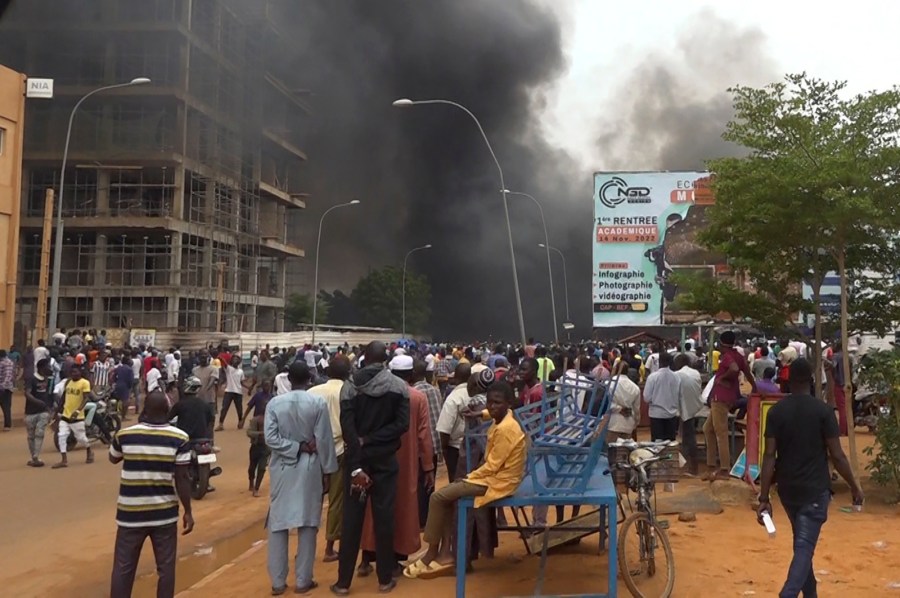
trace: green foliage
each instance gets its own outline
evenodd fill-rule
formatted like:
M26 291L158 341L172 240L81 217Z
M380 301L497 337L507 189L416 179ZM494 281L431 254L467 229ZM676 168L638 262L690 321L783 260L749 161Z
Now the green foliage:
M390 327L397 331L402 330L402 269L390 266L372 271L360 280L351 294L351 298L361 318L361 324L369 326ZM430 307L431 291L427 279L407 270L406 277L406 333L422 332L426 330L430 316Z
M889 406L889 415L879 418L875 439L875 445L864 448L865 454L875 457L867 467L874 481L880 485L891 487L900 498L900 351L875 351L866 354L864 366L860 374L860 382L888 400Z
M299 324L306 323L311 323L313 318L313 305L312 298L307 294L301 294L295 293L287 296L284 314L285 320L285 326L287 330L295 330ZM316 315L317 323L323 323L327 321L328 311L328 304L324 302L320 298L318 302Z
M900 157L897 141L900 130L900 89L846 97L844 82L825 82L800 74L763 88L733 87L735 116L722 137L749 150L747 156L714 160L708 165L716 175L713 185L717 203L708 210L710 225L699 237L709 249L728 256L731 267L748 278L756 291L748 293L738 289L719 288L694 294L695 304L716 309L716 300L727 299L739 315L763 322L788 324L799 308L811 306L802 299L800 281L808 281L817 293L826 272L844 269L849 287L860 291L849 298L860 321L848 325L855 330L878 331L892 329L898 310L889 308L898 290L891 272L896 269L896 261L883 257L895 251L891 244L898 233ZM873 274L882 288L863 292ZM756 294L756 299L740 298L741 294Z

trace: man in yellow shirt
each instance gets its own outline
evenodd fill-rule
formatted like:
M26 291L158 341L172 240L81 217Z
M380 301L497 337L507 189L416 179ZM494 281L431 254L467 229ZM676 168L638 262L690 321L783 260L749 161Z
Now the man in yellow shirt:
M82 377L82 367L76 365L71 368L69 380L65 383L62 400L60 405L58 437L61 456L61 461L53 465L53 469L64 468L68 466L67 455L67 443L70 433L74 435L78 446L86 447L87 451L86 463L93 463L94 457L89 441L86 434L84 409L88 401L94 400L89 381Z
M404 570L404 575L409 578L431 579L453 572L453 557L451 553L451 537L453 518L453 509L457 500L466 497L474 497L474 508L480 508L494 501L514 494L522 480L525 470L527 444L525 435L510 409L515 400L514 390L508 383L500 381L492 384L487 391L487 411L494 423L489 429L484 464L470 473L466 478L460 479L438 490L431 495L427 520L423 538L430 545L422 558Z

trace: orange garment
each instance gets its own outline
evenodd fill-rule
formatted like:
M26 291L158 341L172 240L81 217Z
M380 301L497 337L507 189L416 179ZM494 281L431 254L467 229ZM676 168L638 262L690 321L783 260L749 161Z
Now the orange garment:
M478 508L496 500L509 496L515 493L524 476L527 446L526 438L519 423L510 411L499 424L495 422L489 429L484 463L464 478L469 483L487 487L486 495L474 498L474 507Z

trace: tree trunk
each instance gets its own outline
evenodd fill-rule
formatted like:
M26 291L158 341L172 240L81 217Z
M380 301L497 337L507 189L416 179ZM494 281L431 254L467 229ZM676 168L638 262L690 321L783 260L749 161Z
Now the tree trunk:
M817 274L812 285L815 323L814 328L814 341L810 356L811 365L814 367L815 393L816 398L822 399L822 385L823 387L822 372L823 372L821 350L823 340L822 325L821 320L822 316L820 300L821 292L821 279Z
M856 447L855 429L853 416L852 375L850 368L848 333L848 299L847 278L845 258L845 248L841 247L837 252L836 258L840 280L840 313L842 365L844 376L845 413L847 420L850 461L854 476L859 477L859 466Z

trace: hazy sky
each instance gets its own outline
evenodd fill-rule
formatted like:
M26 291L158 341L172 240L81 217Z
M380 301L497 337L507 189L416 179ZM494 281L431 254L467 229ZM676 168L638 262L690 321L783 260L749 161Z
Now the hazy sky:
M852 92L886 88L900 82L897 60L900 55L900 2L869 0L858 0L850 4L771 0L741 1L655 0L632 2L605 2L598 0L545 0L561 16L565 24L565 45L570 67L554 89L546 91L547 106L543 118L547 139L576 155L581 163L596 169L614 167L597 147L595 122L610 124L617 118L616 96L622 94L621 82L642 62L667 62L683 81L680 88L701 95L713 95L733 84L757 85L782 74L804 71L823 79L846 79ZM735 47L717 51L729 37L728 28L748 36L756 43L746 43L746 51L734 56ZM711 60L704 70L703 58L685 56L694 48ZM705 35L710 20L718 25ZM660 167L653 164L641 164L640 168Z

